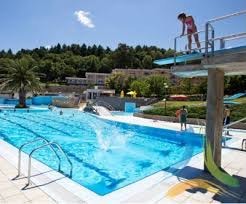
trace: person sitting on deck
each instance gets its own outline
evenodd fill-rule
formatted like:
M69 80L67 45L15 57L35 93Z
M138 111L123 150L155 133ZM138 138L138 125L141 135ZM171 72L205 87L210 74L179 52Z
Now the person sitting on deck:
M188 112L187 110L184 105L180 110L179 115L180 122L181 126L181 132L183 129L183 124L185 128L186 131L187 127L186 129L187 119Z
M201 51L200 47L201 47L199 40L199 37L197 32L197 28L195 24L194 20L192 16L186 16L186 14L184 13L182 13L178 15L178 20L180 20L181 21L183 25L181 37L182 36L185 34L185 27L187 27L188 46L189 51L191 51L192 46L192 35L193 35L198 48L201 53Z

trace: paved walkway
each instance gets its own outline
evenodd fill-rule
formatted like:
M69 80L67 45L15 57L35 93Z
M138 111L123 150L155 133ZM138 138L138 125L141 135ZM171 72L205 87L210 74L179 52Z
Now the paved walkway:
M22 179L14 180L12 179L16 176L17 172L16 168L13 166L7 161L2 157L0 157L0 203L11 203L16 204L21 203L47 203L51 204L56 203L54 200L40 189L38 188L34 188L26 190L22 190L26 183L26 178Z
M148 189L133 196L125 202L129 203L153 203L157 204L170 203L221 203L246 203L246 152L238 150L227 149L223 149L223 157L222 165L225 171L232 175L239 180L240 184L240 188L229 188L219 182L210 175L203 171L203 155L201 154L197 156L193 159L183 168L179 170L171 177L167 179L164 179L157 184ZM237 196L235 197L219 194L223 192L219 191L216 193L212 193L204 189L198 187L191 190L186 190L178 196L171 198L166 196L167 191L173 186L179 183L184 182L191 179L202 179L210 181L222 187L227 191ZM238 142L232 146L239 145L239 140Z

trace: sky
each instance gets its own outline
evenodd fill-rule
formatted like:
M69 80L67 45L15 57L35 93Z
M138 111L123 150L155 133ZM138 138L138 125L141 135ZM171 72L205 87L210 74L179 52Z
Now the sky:
M181 24L177 19L177 15L182 12L192 15L195 19L198 29L203 29L206 21L212 18L232 13L239 11L246 10L246 0L144 0L1 0L0 9L0 50L10 48L15 52L23 48L30 49L42 46L48 47L60 43L70 44L74 43L91 45L95 44L104 46L108 46L113 49L120 43L125 43L132 46L141 45L154 45L163 48L173 48L173 38L181 34ZM228 30L233 31L240 29L246 29L246 16L244 20L240 19L231 24L225 23L221 23L219 32Z

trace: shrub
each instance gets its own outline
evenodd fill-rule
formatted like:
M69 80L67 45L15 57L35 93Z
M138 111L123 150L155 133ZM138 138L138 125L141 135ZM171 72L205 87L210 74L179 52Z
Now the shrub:
M155 107L152 109L144 111L145 114L169 116L175 116L175 112L181 108L176 106L172 106L168 105L166 111L166 115L165 112L165 107ZM246 103L242 103L242 104L232 106L230 109L231 109L231 119L232 121L236 121L245 117L246 115ZM204 106L187 106L188 113L188 117L190 118L194 118L205 119L206 117L206 107ZM242 121L245 123L246 123L246 121Z

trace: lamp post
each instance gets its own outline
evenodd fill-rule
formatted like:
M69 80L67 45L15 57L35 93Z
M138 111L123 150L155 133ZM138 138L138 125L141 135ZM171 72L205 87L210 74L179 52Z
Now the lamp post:
M165 104L165 116L166 114L166 109L167 95L167 91L168 87L167 83L164 83L164 92L165 90L164 95L165 93L164 97L165 96L164 100Z

